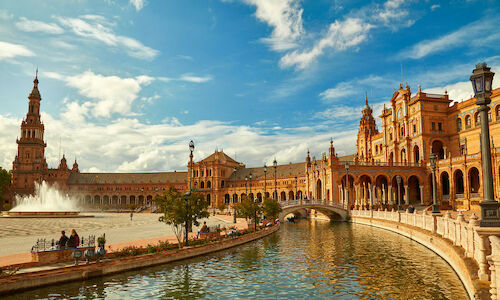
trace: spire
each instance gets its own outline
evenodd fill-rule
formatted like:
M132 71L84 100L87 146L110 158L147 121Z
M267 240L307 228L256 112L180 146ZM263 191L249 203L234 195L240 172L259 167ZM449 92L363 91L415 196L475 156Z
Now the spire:
M30 99L33 98L42 100L41 99L40 94L38 88L38 84L39 82L37 77L38 73L38 69L37 67L35 78L33 82L34 84L33 88L28 98Z
M365 90L365 105L368 106L367 92Z

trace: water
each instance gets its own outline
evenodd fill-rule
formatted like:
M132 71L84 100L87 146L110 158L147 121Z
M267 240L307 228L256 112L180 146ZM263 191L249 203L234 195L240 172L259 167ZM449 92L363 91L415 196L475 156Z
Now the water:
M78 211L77 200L64 194L54 186L49 185L47 182L43 181L41 184L35 183L35 194L21 197L16 196L16 201L17 205L10 210L14 212L51 212L74 211Z
M7 299L152 299L194 299L198 298L219 299L245 298L250 299L292 299L296 298L333 299L467 299L466 293L460 281L449 265L438 256L423 246L395 233L362 225L343 223L331 224L319 221L303 221L295 224L284 224L279 232L259 241L201 258L192 259L177 263L80 282L59 285L11 296Z

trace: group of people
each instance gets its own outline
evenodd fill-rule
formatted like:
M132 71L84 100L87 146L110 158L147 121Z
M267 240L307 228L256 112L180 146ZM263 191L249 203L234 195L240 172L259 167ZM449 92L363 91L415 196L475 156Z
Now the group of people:
M71 234L69 238L66 236L65 231L61 231L61 236L57 244L57 248L59 249L76 248L80 245L80 239L75 229L71 229Z

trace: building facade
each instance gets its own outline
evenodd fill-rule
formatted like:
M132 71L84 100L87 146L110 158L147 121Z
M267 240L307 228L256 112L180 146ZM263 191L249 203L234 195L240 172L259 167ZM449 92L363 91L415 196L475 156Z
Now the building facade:
M478 204L482 196L482 180L481 157L479 141L480 122L474 98L459 103L451 101L446 93L442 95L423 93L419 87L416 94L412 94L409 86L399 86L380 115L380 130L366 97L359 128L355 155L339 157L331 140L327 151L318 160L307 153L304 162L249 168L219 150L205 158L188 164L186 172L132 173L81 173L76 160L70 170L64 154L57 169L48 168L44 153L46 145L44 138L44 126L40 117L41 96L38 87L38 79L35 77L33 89L28 98L28 112L21 124L21 138L17 140L18 152L14 160L12 170L12 184L8 201L15 201L15 195L33 194L36 182L47 181L79 199L84 206L117 208L135 206L150 206L154 198L170 187L185 191L190 188L203 194L214 208L223 203L230 206L247 196L261 201L265 197L273 197L281 201L300 199L320 199L342 203L352 207L389 207L395 205L428 205L432 203L432 183L429 162L429 154L435 152L439 159L437 165L437 200L444 207L456 209L479 209ZM489 122L493 146L500 138L500 88L493 91ZM500 149L492 146L496 197L500 197Z

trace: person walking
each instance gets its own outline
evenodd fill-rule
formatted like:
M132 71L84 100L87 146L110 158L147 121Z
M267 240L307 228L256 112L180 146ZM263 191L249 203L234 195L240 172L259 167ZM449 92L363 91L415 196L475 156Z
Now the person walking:
M132 221L133 217L133 212L131 212L130 215L130 221Z

